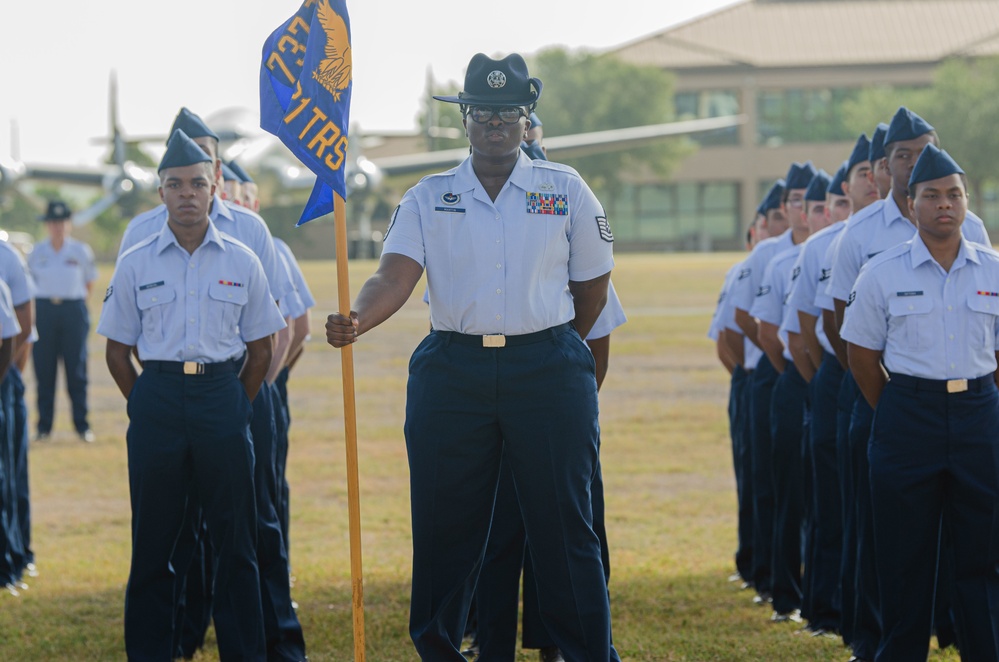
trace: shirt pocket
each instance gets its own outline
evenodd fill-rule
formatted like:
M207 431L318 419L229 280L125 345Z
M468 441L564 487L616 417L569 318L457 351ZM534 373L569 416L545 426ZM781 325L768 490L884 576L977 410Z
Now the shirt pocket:
M137 291L136 299L142 323L142 333L152 342L162 342L165 336L164 330L167 319L168 305L176 300L176 291L168 287L158 287L153 289Z
M238 325L242 310L248 300L248 294L245 287L239 287L215 283L211 283L209 287L209 320L208 329L216 329L220 339L225 341L238 334Z
M968 318L967 327L968 340L974 348L990 351L996 351L996 324L999 313L999 299L980 295L969 295L967 302L968 308L972 311Z
M898 297L888 300L888 310L891 321L890 330L895 336L899 346L907 350L916 351L929 349L934 343L930 317L933 307L933 302L929 297L923 296L916 297Z

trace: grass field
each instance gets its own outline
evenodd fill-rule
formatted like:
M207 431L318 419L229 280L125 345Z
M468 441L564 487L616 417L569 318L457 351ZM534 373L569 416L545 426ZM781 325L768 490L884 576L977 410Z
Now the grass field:
M846 660L850 655L839 643L792 634L797 626L769 624L769 611L752 605L750 592L739 592L728 582L735 545L735 498L726 417L727 379L705 334L722 277L736 255L619 255L614 280L630 321L612 336L610 371L601 394L602 450L613 573L611 584L614 638L624 661ZM84 445L72 434L66 399L60 395L53 441L32 445L30 453L35 547L40 574L20 599L0 594L0 661L123 660L122 607L130 553L124 404L103 363L103 339L94 335L90 342L91 408L97 443ZM312 661L353 660L347 507L339 353L325 345L324 316L336 307L335 266L331 261L302 264L318 302L311 341L289 384L293 418L288 473L292 491L291 559L297 582L294 590ZM367 660L377 662L416 660L407 632L411 549L407 464L402 434L407 360L428 327L421 287L400 313L355 345ZM351 284L355 294L375 263L361 262L351 265ZM105 266L95 292L103 293L111 269ZM217 660L213 640L198 660ZM957 660L956 655L932 653L933 660ZM96 326L100 297L95 294L92 312ZM29 367L29 410L35 400ZM518 660L538 659L523 652Z

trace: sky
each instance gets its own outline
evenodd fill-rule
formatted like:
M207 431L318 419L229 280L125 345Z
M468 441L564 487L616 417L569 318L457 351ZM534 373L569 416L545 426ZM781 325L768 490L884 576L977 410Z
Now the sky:
M92 141L108 135L108 83L111 70L117 71L120 121L126 135L163 135L182 105L205 117L226 108L244 107L257 116L260 52L265 37L298 9L299 0L169 0L160 3L129 0L48 0L41 2L6 0L0 4L0 57L3 85L0 95L0 160L12 156L12 122L16 123L21 160L30 163L81 165L96 163L106 150ZM538 0L506 3L476 0L346 0L351 23L354 75L350 124L366 131L415 129L429 70L438 82L453 81L458 92L468 60L477 52L499 57L514 51L527 55L554 45L600 52L744 0L659 0Z

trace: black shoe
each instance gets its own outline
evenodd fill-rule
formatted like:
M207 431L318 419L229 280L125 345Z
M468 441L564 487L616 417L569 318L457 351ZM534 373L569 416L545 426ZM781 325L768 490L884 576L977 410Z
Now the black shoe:
M557 646L550 646L540 649L539 654L539 658L541 662L566 662L561 652Z

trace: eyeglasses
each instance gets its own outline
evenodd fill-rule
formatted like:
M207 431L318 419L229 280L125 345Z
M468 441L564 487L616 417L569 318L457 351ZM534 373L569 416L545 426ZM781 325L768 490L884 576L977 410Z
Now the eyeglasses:
M466 116L471 118L475 123L484 124L491 120L494 115L498 116L504 123L509 124L515 123L522 117L527 116L522 107L513 106L505 107L479 106L470 106L467 112Z

